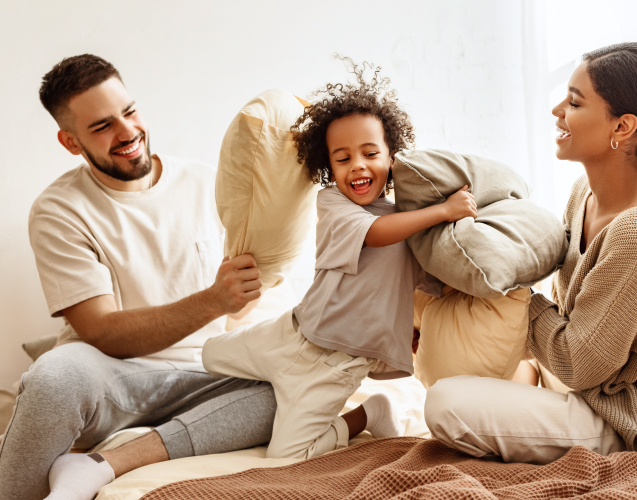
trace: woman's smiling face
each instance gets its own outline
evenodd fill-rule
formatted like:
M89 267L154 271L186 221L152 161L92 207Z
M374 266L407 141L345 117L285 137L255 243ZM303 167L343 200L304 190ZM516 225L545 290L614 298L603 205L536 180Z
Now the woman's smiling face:
M616 119L611 116L607 102L595 91L587 70L587 65L585 61L576 68L568 83L568 91L565 99L552 109L552 113L556 118L557 134L556 138L557 148L556 155L557 159L582 162L607 155L611 147L610 143L616 126Z

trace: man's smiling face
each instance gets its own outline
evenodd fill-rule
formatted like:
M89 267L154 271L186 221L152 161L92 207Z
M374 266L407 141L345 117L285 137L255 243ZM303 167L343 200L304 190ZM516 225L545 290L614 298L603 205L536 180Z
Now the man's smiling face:
M73 125L71 131L61 132L68 134L76 142L77 150L72 152L83 155L89 164L104 174L119 181L134 181L142 178L150 173L152 167L147 128L133 101L120 79L113 77L73 98L67 103Z

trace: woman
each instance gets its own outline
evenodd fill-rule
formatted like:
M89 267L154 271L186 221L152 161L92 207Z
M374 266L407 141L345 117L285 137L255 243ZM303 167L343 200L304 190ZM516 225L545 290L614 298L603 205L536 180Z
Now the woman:
M574 185L563 220L571 235L567 257L555 280L554 303L537 293L532 296L529 317L528 347L535 358L572 390L566 394L508 381L474 377L457 377L441 380L429 389L425 409L426 421L433 435L454 447L475 456L500 457L505 461L545 464L559 458L573 446L582 445L603 455L618 451L637 449L637 339L637 84L637 42L608 46L586 54L570 79L566 98L553 109L557 127L557 155L559 159L582 162L586 172Z

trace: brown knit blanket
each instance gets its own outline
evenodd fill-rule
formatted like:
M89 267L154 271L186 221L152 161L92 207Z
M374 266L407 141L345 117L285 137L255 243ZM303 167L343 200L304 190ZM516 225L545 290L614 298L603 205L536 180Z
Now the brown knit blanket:
M573 448L563 458L549 465L508 464L476 459L456 451L436 440L424 440L417 438L391 438L363 443L344 450L284 467L255 469L231 475L183 481L164 486L146 494L141 500L265 499L270 500L349 499L373 500L388 499L404 500L427 499L531 499L536 500L560 498L598 499L637 499L637 452L623 452L604 457L582 447Z

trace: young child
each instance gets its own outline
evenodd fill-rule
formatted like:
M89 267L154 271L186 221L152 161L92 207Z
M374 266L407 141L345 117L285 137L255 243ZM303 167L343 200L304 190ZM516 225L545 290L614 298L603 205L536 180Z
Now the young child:
M413 128L408 116L397 104L394 92L384 92L389 80L379 78L377 69L370 84L365 81L362 70L354 66L357 84L330 85L317 93L318 101L306 109L293 128L300 163L304 163L315 183L325 186L318 194L317 252L314 281L300 305L279 318L241 328L208 340L203 349L203 364L208 371L242 378L266 380L273 384L277 405L272 437L267 453L268 457L310 458L347 445L350 438L367 428L375 437L398 436L388 398L380 394L372 396L354 411L339 418L338 413L366 376L377 378L394 378L412 375L413 294L418 265L404 240L412 234L443 222L477 216L475 201L465 188L453 195L442 204L407 213L396 213L395 206L384 195L392 187L391 170L395 151L414 144Z

